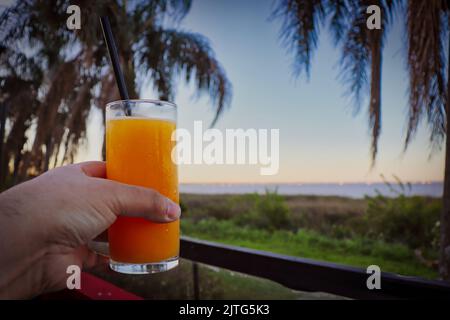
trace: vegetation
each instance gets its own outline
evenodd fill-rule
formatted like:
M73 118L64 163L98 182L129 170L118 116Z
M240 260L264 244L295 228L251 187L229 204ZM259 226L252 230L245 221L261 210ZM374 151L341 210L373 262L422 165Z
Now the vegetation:
M407 197L401 194L395 198L387 198L380 195L372 198L356 199L328 196L284 196L269 191L265 194L212 195L182 194L182 233L193 237L261 250L360 267L376 264L384 271L433 279L437 277L437 249L431 234L437 235L438 229L434 225L438 220L441 203L438 199L422 197ZM340 298L332 295L293 291L274 282L209 266L198 264L199 293L200 299L301 299ZM181 265L173 270L148 277L129 276L113 272L106 266L99 266L92 272L128 291L145 298L158 299L193 299L194 295L192 262L181 259ZM417 239L411 241L410 227L417 235ZM270 222L279 223L279 228L274 228Z
M183 31L169 26L176 25L190 11L191 0L101 1L80 0L76 1L58 1L50 5L40 0L18 1L1 13L0 20L0 138L0 190L26 179L29 175L38 174L54 166L72 162L79 147L86 139L87 118L92 108L104 110L106 103L115 100L119 97L99 22L99 16L108 14L114 31L130 98L139 98L139 91L145 86L151 86L161 99L174 99L176 79L182 79L193 84L199 94L208 94L216 111L215 121L228 104L231 96L231 86L207 39L202 35ZM77 4L83 12L81 29L75 32L66 28L67 6Z
M417 196L409 198L402 195L397 198L390 199L380 196L368 200L368 209L364 218L367 225L366 234L371 237L377 237L386 241L402 243L412 249L416 248L423 249L432 249L437 250L438 246L439 232L439 218L441 207L441 203L435 200Z
M193 83L198 92L209 94L216 111L215 122L231 98L231 86L207 39L203 36L168 27L172 21L174 26L189 12L191 0L159 1L71 1L83 8L83 28L75 33L66 28L66 9L70 1L62 0L50 7L41 1L28 0L18 2L1 14L0 29L0 190L56 165L71 162L85 139L87 118L92 108L104 108L106 102L119 98L98 23L98 15L109 14L119 48L128 89L132 98L136 98L144 85L151 85L161 99L173 99L176 77ZM274 191L262 195L207 196L183 195L183 232L192 236L265 250L365 267L373 263L380 265L384 271L435 278L437 274L436 259L441 250L441 276L450 278L450 257L445 255L450 245L450 170L446 170L444 188L444 207L438 199L400 195L395 198L377 197L358 200L335 197L281 196ZM369 30L365 27L367 2L362 0L279 0L273 16L283 20L281 34L285 45L294 53L296 75L309 70L311 58L317 46L318 31L327 21L337 45L342 49L341 61L343 80L353 95L357 111L361 106L366 92L372 140L371 148L373 164L378 150L378 140L381 130L381 82L382 52L386 33L394 15L399 12L406 17L406 64L409 75L409 104L405 148L409 145L422 119L429 125L431 146L438 148L446 141L446 169L450 168L450 140L445 137L450 128L446 110L450 110L450 54L445 54L449 36L450 16L448 2L443 0L371 1L381 7L382 30Z
M272 231L276 230L285 229L290 227L290 212L288 207L283 200L283 198L275 192L267 191L264 197L260 197L259 195L255 194L249 196L250 201L248 210L242 212L240 215L236 215L233 219L240 225L251 225L255 227ZM232 207L240 206L237 198L232 199Z
M395 198L388 198L380 195L374 198L358 199L349 199L336 197L282 196L269 191L265 195L252 194L242 195L202 195L203 202L198 195L182 195L183 208L182 231L185 235L273 252L363 267L373 264L379 265L383 270L402 274L436 278L438 225L441 203L438 199L421 197L408 197L401 195ZM274 228L273 223L279 223L280 227ZM272 219L279 214L278 219ZM271 219L272 223L265 223Z
M450 109L450 36L448 31L450 24L450 9L449 2L444 0L395 0L385 1L345 0L341 1L329 0L278 0L273 16L282 21L281 36L283 43L294 55L294 69L297 76L304 70L309 75L311 58L318 45L318 35L323 26L328 27L336 45L341 49L341 80L348 89L347 93L353 97L356 111L359 111L367 96L368 121L372 137L371 150L373 167L378 149L378 141L381 131L381 78L383 49L387 33L395 18L404 18L406 25L405 35L406 55L405 63L409 76L409 97L406 132L404 147L406 149L417 131L422 119L426 120L429 130L432 150L440 149L445 141L446 155L444 174L444 203L440 225L440 275L450 281L450 141L446 135L450 130L450 123L447 119L447 114ZM381 29L367 29L366 22L369 16L366 11L369 5L377 5L380 10Z

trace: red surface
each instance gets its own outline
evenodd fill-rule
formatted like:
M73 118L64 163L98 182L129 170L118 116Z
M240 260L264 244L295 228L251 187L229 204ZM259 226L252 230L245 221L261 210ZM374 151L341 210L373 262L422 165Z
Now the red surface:
M60 299L73 299L96 300L142 300L144 299L132 293L126 291L106 281L88 273L82 271L81 278L81 289L75 289L71 290L67 289L61 291L40 296L39 299L47 300Z

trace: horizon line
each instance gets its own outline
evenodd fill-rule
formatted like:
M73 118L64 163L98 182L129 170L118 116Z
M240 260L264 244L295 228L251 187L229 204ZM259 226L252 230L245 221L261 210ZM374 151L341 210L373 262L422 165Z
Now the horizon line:
M206 181L202 182L181 182L178 184L196 184L200 185L204 184L215 185L222 185L226 184L235 185L246 185L250 184L259 185L271 185L282 184L289 185L287 184L294 185L300 185L323 184L335 184L339 185L360 184L365 184L369 185L374 184L384 184L388 183L397 185L400 182L393 180L395 181L380 181L368 182L364 181L354 182L228 182L224 181L220 182L210 182ZM431 184L442 184L445 182L442 180L432 180L430 181L401 181L402 184L422 184L426 185Z

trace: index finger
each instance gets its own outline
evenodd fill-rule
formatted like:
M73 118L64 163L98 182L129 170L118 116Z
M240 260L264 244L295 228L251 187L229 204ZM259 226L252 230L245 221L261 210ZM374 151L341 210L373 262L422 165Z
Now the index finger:
M106 178L106 163L103 161L90 161L86 162L83 162L78 164L83 172L89 177Z

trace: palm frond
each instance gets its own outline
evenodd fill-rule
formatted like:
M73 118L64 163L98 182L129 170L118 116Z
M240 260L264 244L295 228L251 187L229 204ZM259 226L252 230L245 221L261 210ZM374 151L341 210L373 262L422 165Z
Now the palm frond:
M148 73L147 75L154 84L159 94L161 99L173 99L174 93L175 77L183 75L186 81L194 80L196 88L200 94L208 94L211 99L211 103L215 105L216 113L211 125L213 126L224 109L229 103L231 96L231 85L226 75L224 70L216 59L207 39L199 34L178 31L173 29L159 29L147 32L143 45L137 54L138 62Z
M98 87L99 94L94 96L94 101L95 106L102 110L103 110L108 102L120 99L119 91L118 90L115 79L113 74L108 73L101 78L99 88Z
M22 1L17 1L15 5L11 7L6 8L0 15L0 44L4 46L11 46L15 45L15 41L18 39L24 38L30 18L30 14L28 14L32 5L32 1L28 0Z
M289 52L294 54L294 59L293 67L295 76L300 75L303 69L309 77L310 66L312 55L317 46L318 37L319 33L319 29L325 18L325 1L321 0L280 0L272 14L272 19L282 19L282 24L280 34L280 39Z
M35 61L34 57L30 57L23 53L12 48L0 45L0 75L4 78L9 78L10 80L17 79L21 79L27 81L32 81L37 85L41 82L42 78L42 70L37 62ZM5 87L0 94L0 102L2 93L5 94L8 92L14 92L14 90L8 90L7 91Z
M363 99L367 94L367 90L370 86L368 106L369 124L372 138L371 147L372 166L374 166L378 148L378 141L381 131L381 86L382 52L385 35L395 9L395 5L393 1L370 1L364 0L360 1L355 0L347 2L346 12L349 14L350 23L344 37L339 38L342 45L342 53L340 62L342 69L341 80L348 85L348 91L345 93L353 98L355 112L359 111L362 105ZM381 22L382 28L370 30L366 25L367 17L366 8L372 4L378 5L381 10Z
M445 127L446 119L445 110L446 92L444 71L446 66L445 59L445 48L442 36L446 27L443 27L443 1L437 0L424 1L416 0L409 0L407 8L407 28L408 32L407 47L407 66L409 74L409 107L407 131L404 145L406 149L414 136L422 118L426 115L430 129L430 141L434 147L440 146L445 134Z
M344 36L349 22L348 19L350 15L350 10L351 10L350 6L349 1L345 0L332 0L328 2L326 8L326 14L331 16L330 21L330 31L333 37L335 45L341 42Z
M346 18L349 20L345 33L340 39L340 43L342 43L342 51L340 61L342 71L339 78L348 88L345 95L352 96L355 113L359 112L368 86L368 68L370 60L370 49L369 40L367 36L366 19L365 9L358 3L354 2L349 8L349 17Z
M10 122L10 127L4 147L1 162L3 166L0 170L6 170L9 163L13 163L13 173L18 173L23 150L28 139L26 133L31 125L33 116L36 111L38 105L37 100L37 91L34 83L18 78L10 78L5 80L7 92L14 92L14 94L7 97L2 103L7 106L8 114L8 118ZM5 178L4 174L2 177Z
M66 147L64 150L64 155L62 158L62 163L74 157L77 151L77 147L83 143L86 138L87 120L90 110L92 95L91 89L93 84L88 80L82 84L74 94L73 99L68 104L68 110L70 110L67 114L66 121L61 127L66 131L66 135L64 137L58 144L58 145L62 142ZM57 160L58 155L54 154Z
M192 0L140 0L124 1L58 0L49 5L43 0L23 0L2 12L0 18L0 103L14 104L14 108L8 108L8 150L14 150L14 155L7 159L2 155L1 163L14 163L14 176L21 180L26 178L28 173L38 173L48 168L51 161L55 165L73 160L78 148L86 140L86 124L91 106L95 105L103 109L107 101L118 99L117 90L98 22L98 15L108 14L118 42L123 69L131 96L136 89L135 73L144 73L148 75L162 98L174 99L176 77L194 81L199 93L209 95L216 110L215 122L229 102L231 95L231 86L222 67L217 60L206 38L174 29L167 29L168 23L177 25L191 7ZM73 31L66 28L66 9L70 3L77 5L82 9L82 30ZM35 130L25 132L32 123L36 124ZM30 101L23 103L25 95L28 89ZM32 144L31 151L25 144L28 138ZM141 68L140 61L144 61L145 68Z
M369 125L371 128L372 141L371 146L372 166L374 165L378 149L378 141L381 131L381 80L382 58L382 30L371 30L371 33L369 37L370 52L371 70L370 92L369 113Z
M37 124L35 138L33 143L32 154L35 157L39 158L42 152L41 148L52 134L51 128L55 126L56 122L56 118L61 105L65 98L70 96L71 93L77 82L77 65L72 61L57 65L50 71L48 81L49 87L45 95L42 105L37 114ZM57 81L62 73L64 76L64 81Z
M140 21L143 22L153 20L154 24L161 26L161 24L166 17L171 17L174 21L178 21L184 18L191 8L192 0L154 0L152 1L135 1L137 6L133 6L133 14L135 18L140 18Z

